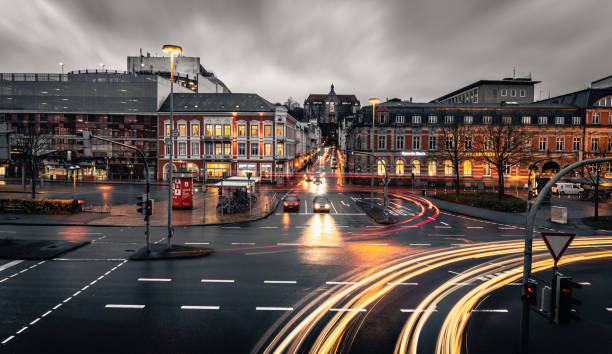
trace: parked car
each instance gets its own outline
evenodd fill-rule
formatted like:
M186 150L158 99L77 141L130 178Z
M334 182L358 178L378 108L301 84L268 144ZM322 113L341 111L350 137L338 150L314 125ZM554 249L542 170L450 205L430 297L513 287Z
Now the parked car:
M295 193L288 193L284 199L284 203L283 203L285 212L286 211L291 210L295 211L299 211L299 207L300 201L298 197Z
M581 194L585 190L578 185L579 184L573 183L556 183L551 189L552 193L557 193L562 195L566 194L571 195L576 195Z
M313 206L314 212L330 212L330 202L328 198L324 196L318 196L314 198L313 202Z

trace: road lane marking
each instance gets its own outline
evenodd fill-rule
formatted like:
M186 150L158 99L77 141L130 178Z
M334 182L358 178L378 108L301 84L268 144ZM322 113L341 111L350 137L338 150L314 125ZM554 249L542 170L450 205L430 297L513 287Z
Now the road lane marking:
M508 310L506 309L474 309L470 312L476 312L493 313L508 313Z
M15 337L13 336L9 336L9 337L5 339L2 343L2 344L6 344L7 343Z
M449 229L453 227L449 226L441 226L438 225L434 226L435 228L442 229Z
M354 309L352 308L330 308L329 311L336 312L365 312L366 310L367 309L359 308Z
M1 280L0 279L0 283L1 283L9 279L8 277L6 278L5 278Z
M219 310L220 308L220 306L189 306L185 305L187 306L181 306L181 310Z
M40 321L41 318L39 318L41 317L37 318L31 322L30 321L30 325L33 325L39 321Z
M291 307L256 307L256 310L259 311L293 311L293 308Z
M429 243L413 243L409 244L409 246L431 246L431 244Z
M356 282L338 281L337 281L327 281L326 284L329 285L352 285L359 284Z
M305 213L308 213L307 206L307 202L305 199L304 203Z
M228 226L224 227L220 227L223 229L239 229L242 227L236 226Z
M145 308L145 305L131 304L107 304L106 303L105 308L111 308L130 309L141 309Z
M522 286L522 283L507 283L509 284L505 284L508 286Z
M245 243L233 242L230 244L235 245L255 245L255 243Z
M469 226L466 228L471 229L483 229L483 227L481 226Z
M277 226L262 226L258 228L267 229L276 229L280 227Z
M15 234L16 232L17 231L9 230L1 230L0 233L8 233Z
M592 284L589 282L579 282L577 283L583 286L589 286Z
M441 224L448 226L450 224L440 221Z
M16 332L16 334L20 334L28 328L28 326L24 326L24 327L20 329L20 330Z
M73 297L70 297L66 298L64 301L63 299L63 303L65 303L71 300L72 298Z
M278 246L299 246L302 244L296 243L277 243Z
M369 225L364 227L369 228L378 228L382 226L374 225Z
M342 200L341 201L342 205L347 206L345 207L349 207L351 205L346 203Z
M14 260L16 261L12 261L1 266L0 267L0 271L2 271L14 266L23 262L23 260Z
M516 227L497 227L501 230L511 230L516 229Z
M207 242L186 242L183 244L188 245L208 245L211 243Z
M405 313L422 312L437 312L437 309L400 309L400 311Z
M169 278L138 278L138 281L145 282L169 282L173 279Z
M605 311L612 312L612 307L610 307L605 309L607 310Z
M346 228L351 227L346 225L344 226L336 226L336 228Z
M396 282L388 282L387 285L391 285L395 286L400 285L413 286L417 286L418 284L419 283L414 283Z
M297 284L297 281L292 281L274 280L264 280L264 284Z
M455 286L463 286L472 285L472 283L466 282L458 282L454 283L450 283L450 285Z
M72 295L74 297L79 295L81 292L80 290L76 292Z
M462 275L462 273L457 272L450 270L448 270L449 273L457 275Z
M339 214L338 213L333 203L333 202L330 201L330 203L333 209L335 214Z
M218 279L201 279L201 282L204 283L235 283L235 281L234 280Z
M63 303L61 303L57 304L57 305L53 307L53 310L55 310L63 305Z
M48 315L53 311L51 310L50 310L46 312L40 317L42 318L46 317Z

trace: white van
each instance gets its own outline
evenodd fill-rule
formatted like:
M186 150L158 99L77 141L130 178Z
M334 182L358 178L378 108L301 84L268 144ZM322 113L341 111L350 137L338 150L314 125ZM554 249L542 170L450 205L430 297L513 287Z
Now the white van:
M556 183L551 189L552 193L565 194L572 195L576 195L582 192L584 192L584 189L579 186L578 184L572 183Z

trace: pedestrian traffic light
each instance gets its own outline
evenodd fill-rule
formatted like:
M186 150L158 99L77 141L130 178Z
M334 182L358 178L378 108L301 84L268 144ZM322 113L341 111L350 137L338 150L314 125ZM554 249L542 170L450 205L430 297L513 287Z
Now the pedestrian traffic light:
M525 290L524 295L524 299L531 305L537 305L537 283L531 280L529 280L527 284L522 286Z
M581 302L577 299L573 297L573 289L577 289L583 287L578 283L574 282L571 277L558 275L556 281L556 315L555 322L558 324L569 324L572 319L578 320L579 318L575 313L575 309L572 309L572 304L580 304Z
M143 196L136 197L138 201L137 204L139 207L137 210L137 212L142 214L146 214L147 204L146 195L143 195Z

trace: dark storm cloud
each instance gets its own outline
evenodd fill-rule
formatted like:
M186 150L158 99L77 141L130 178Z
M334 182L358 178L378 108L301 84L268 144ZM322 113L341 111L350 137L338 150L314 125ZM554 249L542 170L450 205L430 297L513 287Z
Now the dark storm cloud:
M1 72L59 71L58 62L65 62L67 70L97 68L101 62L108 68L125 70L127 55L137 55L139 49L159 55L161 45L168 42L182 44L186 55L200 56L203 65L217 74L234 92L256 92L273 101L283 101L290 96L302 100L310 92L327 92L332 81L340 93L356 93L364 103L369 96L413 98L417 100L429 100L476 79L510 77L515 66L518 75L533 74L533 78L544 81L536 88L536 98L550 90L553 95L580 88L590 81L612 73L609 59L612 55L608 34L612 32L611 2L606 0L561 1L555 0L493 0L361 1L217 0L213 1L77 0L49 0L19 1L0 0L3 9L10 9L0 20L0 41L6 49L0 60Z

